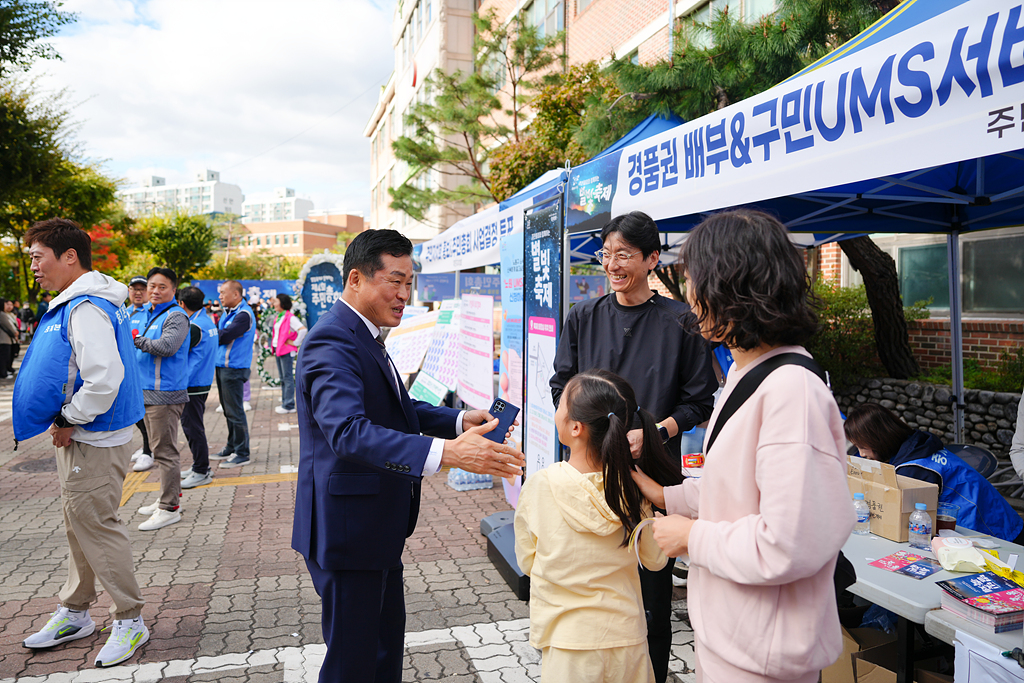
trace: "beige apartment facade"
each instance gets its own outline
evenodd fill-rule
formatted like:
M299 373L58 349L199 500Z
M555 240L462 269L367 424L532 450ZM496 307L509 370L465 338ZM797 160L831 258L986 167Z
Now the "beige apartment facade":
M238 237L237 252L241 254L265 253L274 256L297 257L308 256L336 246L339 233L359 233L365 229L363 217L349 214L334 214L328 216L320 217L323 222L308 220L273 221L245 224L246 232Z

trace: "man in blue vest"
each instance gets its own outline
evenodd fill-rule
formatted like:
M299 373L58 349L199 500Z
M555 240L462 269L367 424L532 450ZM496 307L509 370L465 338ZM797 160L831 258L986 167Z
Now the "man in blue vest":
M248 425L244 410L243 386L249 378L253 355L253 345L256 331L255 318L252 310L244 300L242 284L235 280L227 280L219 288L221 302L224 309L218 324L218 344L215 376L221 403L228 428L228 440L223 450L216 454L210 454L210 460L221 460L220 468L235 468L248 464L250 455Z
M129 325L131 329L141 329L145 326L146 306L148 299L148 279L143 276L133 276L128 283L130 304L129 311L131 317ZM154 462L144 419L140 419L136 425L141 433L143 440L142 447L132 454L131 459L134 471L143 471L151 468Z
M111 666L129 659L150 635L140 616L144 602L134 574L132 552L127 530L118 517L122 485L130 463L132 427L144 414L141 380L135 366L128 311L123 306L128 287L91 270L91 239L74 221L56 218L34 224L25 235L35 279L42 289L60 292L43 317L17 377L13 398L15 439L25 440L47 431L55 448L65 528L69 546L68 577L58 594L60 605L40 631L23 641L27 648L47 648L91 635L97 627L87 611L97 598L97 580L108 594L114 619L109 638L96 658L97 667Z
M176 303L177 275L171 268L155 267L147 275L150 304L146 309L146 324L137 334L133 331L137 363L142 377L146 427L152 444L153 456L160 472L161 492L157 501L139 508L139 513L150 517L137 528L142 531L156 530L180 521L180 451L178 447L178 428L184 407L188 402L188 338L190 325L187 315Z
M190 320L190 336L188 358L188 393L189 401L182 412L181 425L192 453L192 466L181 471L181 489L189 489L211 483L212 477L209 461L209 451L204 421L205 405L215 372L215 360L218 344L218 330L203 308L204 293L196 287L187 287L179 291L179 301Z

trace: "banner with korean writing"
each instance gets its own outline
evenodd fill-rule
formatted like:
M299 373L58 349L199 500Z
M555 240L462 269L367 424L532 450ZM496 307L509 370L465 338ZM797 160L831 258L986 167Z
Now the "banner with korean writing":
M520 408L519 426L513 432L509 443L521 451L526 420L526 411L522 411L523 401L523 336L524 238L523 232L502 237L500 245L501 261L501 334L499 376L499 396L504 400ZM522 479L517 476L512 483L502 478L506 499L512 506L516 508Z
M295 280L239 280L243 288L243 298L248 302L257 299L266 304L279 293L287 294L293 296ZM218 288L226 280L193 280L192 285L200 289L203 293L206 301L214 301L220 298Z
M1021 6L1001 0L929 0L904 2L871 29L805 71L764 92L625 148L620 159L612 215L641 209L657 220L756 202L1010 152L1024 148L1024 69ZM939 193L962 193L956 188L975 186L974 178L956 174ZM897 179L896 184L909 191L917 188L911 179Z
M463 294L461 300L460 314L458 378L458 397L472 408L487 410L493 401L494 335L494 297L471 294Z
M433 331L431 340L427 348L420 372L410 391L410 395L421 400L438 405L443 401L449 391L456 388L458 369L458 346L460 323L459 307L461 302L455 299L443 301Z
M463 219L438 236L422 244L418 252L419 265L423 273L441 273L493 264L499 261L499 240L501 236L522 231L522 207L502 210L498 205L486 210Z
M433 335L434 328L439 315L439 311L434 311L412 316L406 313L398 327L391 330L386 339L387 351L399 373L407 376L419 370Z
M599 231L610 221L618 175L621 150L616 150L574 169L570 175L566 195L566 204L565 225L570 232L580 232Z
M439 273L437 274L418 274L416 278L417 298L422 302L441 301L447 299L452 299L456 297L456 273Z
M526 333L525 409L526 417L525 444L524 452L527 458L527 476L557 461L558 443L554 420L554 409L549 381L553 373L553 363L561 321L561 271L562 233L560 201L554 201L526 216L524 236L524 281L523 292Z
M321 316L331 309L337 300L341 298L344 284L341 273L336 265L332 262L321 262L311 267L303 285L301 296L306 309L307 327L312 328Z

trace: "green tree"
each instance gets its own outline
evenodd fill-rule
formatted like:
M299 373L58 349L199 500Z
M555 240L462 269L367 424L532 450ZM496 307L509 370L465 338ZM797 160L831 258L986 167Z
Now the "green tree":
M216 231L206 216L177 213L143 220L148 224L148 249L155 257L159 265L173 269L181 282L189 281L194 274L210 262L217 237Z
M0 77L4 76L6 71L13 69L26 69L36 58L53 59L61 59L52 45L42 41L57 34L61 26L71 23L77 19L75 14L59 10L64 3L60 1L46 0L0 0Z
M63 106L59 97L46 99L33 98L29 87L15 81L0 81L0 205L12 201L19 195L48 182L49 178L58 171L66 156L63 147L66 140L69 114Z
M506 25L501 25L494 12L474 16L477 33L474 43L474 71L468 74L458 70L450 74L436 69L425 81L427 101L414 104L404 120L410 134L401 136L392 143L396 158L407 166L408 174L400 184L388 190L392 198L391 207L404 212L418 221L423 221L430 207L441 205L457 210L461 206L498 201L488 167L493 151L506 143L518 141L526 128L525 110L532 92L559 77L553 68L561 59L556 50L561 44L561 34L542 38L536 28L525 24L521 16L516 16ZM452 186L440 186L435 178L454 180Z

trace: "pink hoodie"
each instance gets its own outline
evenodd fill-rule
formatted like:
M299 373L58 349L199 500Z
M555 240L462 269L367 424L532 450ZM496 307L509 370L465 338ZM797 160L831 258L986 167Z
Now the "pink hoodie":
M772 681L816 681L819 670L832 664L841 652L842 644L832 576L838 553L852 531L855 518L846 480L845 441L841 417L831 393L815 375L800 366L785 366L774 371L724 426L707 458L702 477L665 490L667 512L696 518L689 540L690 567L688 593L689 612L695 632L700 669L705 683L738 683ZM799 346L775 348L744 368L731 371L707 433L738 381L755 365L773 356L791 351L810 355Z

